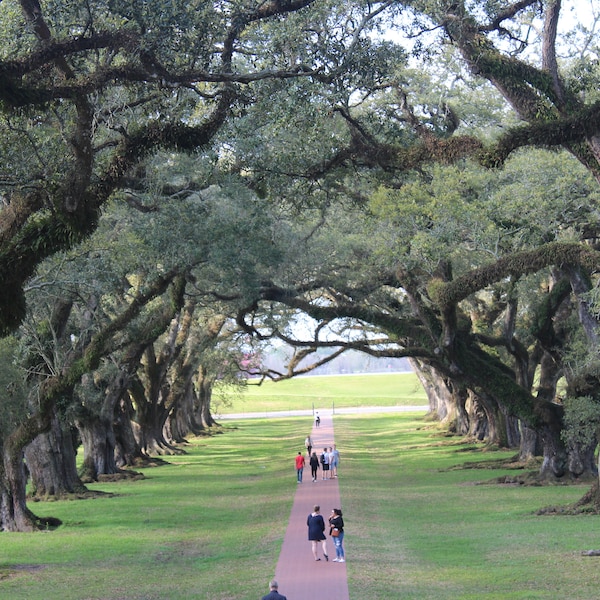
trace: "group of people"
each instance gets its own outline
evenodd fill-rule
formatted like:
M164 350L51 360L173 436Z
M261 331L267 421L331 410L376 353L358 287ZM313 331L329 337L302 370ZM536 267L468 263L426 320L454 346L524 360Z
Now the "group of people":
M322 452L318 455L314 450L310 435L305 438L305 446L313 482L317 481L319 468L322 469L322 480L337 478L340 455L335 444L331 447L324 447ZM329 562L329 556L327 550L327 537L325 533L326 527L325 520L320 513L320 505L315 505L312 512L308 515L306 523L308 527L308 539L311 543L312 553L315 561L322 561L317 552L320 543L324 560ZM332 562L344 563L346 558L343 546L344 534L344 523L341 509L333 508L328 519L329 535L333 539L336 555ZM295 461L295 465L298 484L303 482L303 473L307 460L303 452L298 451ZM278 590L278 583L275 579L269 583L270 593L264 596L261 600L286 600L285 596L281 595ZM321 423L317 412L315 423L316 428Z
M327 552L327 547L325 531L326 527L324 518L320 513L320 505L315 505L312 512L307 516L308 538L311 543L313 556L315 561L322 561L318 554L318 547L320 543L325 561L329 561L329 556ZM328 519L329 527L329 535L333 538L336 556L331 562L345 563L345 555L343 546L344 532L344 523L341 509L333 508ZM280 594L278 590L278 581L272 580L269 585L270 587L270 593L264 596L261 600L286 600L286 597Z
M311 470L312 481L316 483L318 476L318 469L322 469L322 480L337 478L338 474L338 467L340 460L340 455L335 444L330 448L324 447L319 456L312 449L312 441L309 435L305 441L305 445L309 459L309 463ZM299 451L295 461L298 484L302 482L303 472L306 462L304 457Z

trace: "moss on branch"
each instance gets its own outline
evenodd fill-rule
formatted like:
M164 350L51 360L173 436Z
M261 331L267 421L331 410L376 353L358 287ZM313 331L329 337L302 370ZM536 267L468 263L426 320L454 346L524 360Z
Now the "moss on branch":
M494 263L472 271L447 283L440 280L432 281L428 289L430 296L441 310L446 310L472 294L508 277L516 278L537 272L549 266L572 265L579 265L589 271L596 270L600 265L600 253L586 246L578 244L550 243L533 250L516 253L500 259Z

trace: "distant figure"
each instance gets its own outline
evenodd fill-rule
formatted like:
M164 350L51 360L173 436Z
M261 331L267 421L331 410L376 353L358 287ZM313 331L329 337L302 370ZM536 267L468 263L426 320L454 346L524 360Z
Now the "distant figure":
M329 518L330 534L333 540L336 552L336 557L332 562L345 562L345 555L343 547L344 531L344 523L341 509L334 508Z
M320 426L320 417L318 413L317 411L315 421L315 426L318 427Z
M326 561L328 561L327 546L326 548L325 523L320 511L320 505L315 505L312 513L308 515L307 519L308 533L308 539L311 543L312 551L315 561L321 561L317 554L318 543L321 541L322 551Z
M326 446L320 456L320 460L322 471L322 479L325 480L329 478L329 455Z
M278 583L275 579L269 582L270 593L262 597L262 600L287 600L287 598L278 592Z
M304 464L305 466L305 459L303 453L299 451L295 459L295 463L297 475L297 483L302 483Z
M312 455L311 454L312 448L312 441L310 436L307 436L305 440L305 448L306 446L308 456Z
M319 467L319 460L317 456L316 452L313 452L310 457L310 461L309 461L311 469L312 481L315 482L317 481L317 474Z

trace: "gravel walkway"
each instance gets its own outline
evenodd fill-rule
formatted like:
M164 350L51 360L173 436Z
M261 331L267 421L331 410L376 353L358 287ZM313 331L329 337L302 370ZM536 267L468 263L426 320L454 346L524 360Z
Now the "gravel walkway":
M318 554L322 561L315 561L311 549L311 544L307 538L307 530L306 519L315 504L319 505L326 524L326 534L328 534L327 520L333 508L343 508L340 498L338 479L321 480L323 470L319 469L317 482L312 483L310 467L308 464L304 470L303 484L297 484L294 502L276 569L275 576L279 584L279 592L286 596L288 600L349 600L347 580L346 563L331 562L336 557L332 538L327 537L329 561L325 561L322 555L320 543ZM331 416L321 415L320 427L313 427L311 434L313 449L319 455L323 448L332 446L334 442L333 420ZM352 560L351 548L352 534L352 515L344 516L348 533L343 541L348 560ZM341 448L341 464L338 471L343 478L343 448Z

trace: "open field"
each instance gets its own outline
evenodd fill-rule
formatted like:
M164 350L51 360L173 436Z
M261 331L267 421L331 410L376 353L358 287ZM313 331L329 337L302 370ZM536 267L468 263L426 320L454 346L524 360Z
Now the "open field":
M569 504L583 495L588 486L525 487L490 484L492 478L510 472L494 462L511 455L447 436L417 413L336 416L334 424L342 459L339 482L345 521L350 597L354 600L471 600L588 599L597 597L600 584L599 558L583 556L581 551L600 548L600 518L595 516L536 517L538 507ZM309 417L226 421L222 435L191 439L185 455L170 457L166 466L144 469L145 480L94 484L91 488L115 494L95 499L32 504L35 513L60 517L64 524L55 531L30 534L0 533L0 598L19 600L258 600L274 570L297 484L292 460L313 420ZM477 460L491 468L459 468Z
M385 373L383 374L363 374L340 376L307 376L279 382L266 381L261 385L250 382L243 393L228 388L221 393L215 392L215 411L222 414L254 412L349 408L371 406L423 406L429 403L415 373Z

